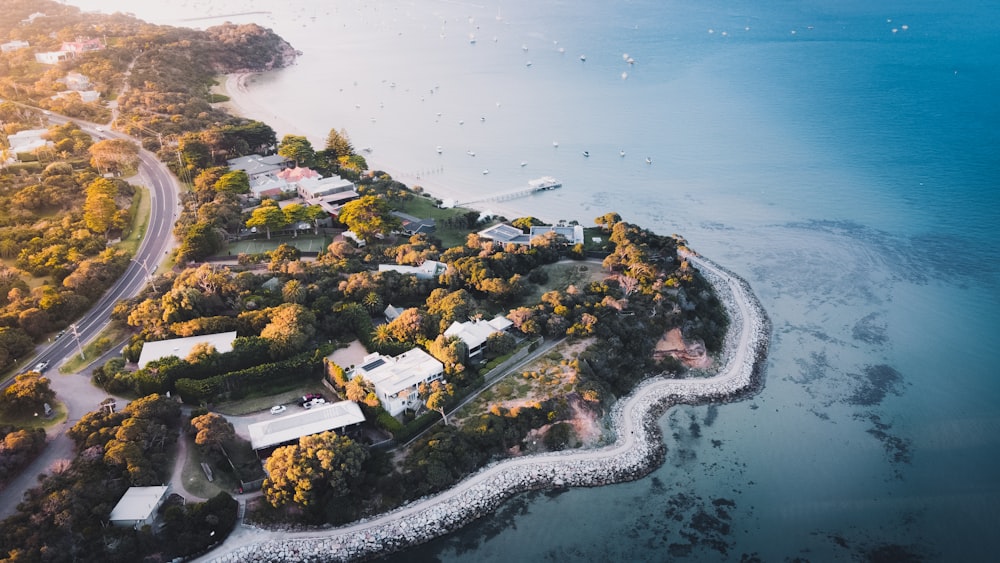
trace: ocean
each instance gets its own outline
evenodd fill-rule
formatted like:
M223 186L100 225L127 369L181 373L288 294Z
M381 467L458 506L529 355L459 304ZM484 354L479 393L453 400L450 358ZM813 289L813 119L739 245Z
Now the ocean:
M607 487L521 495L468 528L390 559L402 561L547 561L781 560L968 561L993 559L992 539L1000 529L1000 356L994 343L1000 335L1000 54L1000 3L972 1L738 0L528 1L289 1L279 5L258 0L167 1L71 0L85 9L130 11L154 23L203 27L227 20L268 26L304 53L293 67L253 78L240 103L282 134L304 134L321 147L330 128L345 129L374 167L441 197L514 218L525 215L590 224L607 210L663 234L678 233L696 250L748 279L772 318L774 332L764 389L750 400L727 405L672 408L661 421L668 449L666 463L643 480ZM562 189L504 202L488 199L546 174L562 180Z

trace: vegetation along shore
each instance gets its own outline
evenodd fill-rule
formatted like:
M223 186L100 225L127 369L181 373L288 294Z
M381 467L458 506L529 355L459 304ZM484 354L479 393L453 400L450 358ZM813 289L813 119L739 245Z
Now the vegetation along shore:
M279 137L237 93L247 75L291 64L298 52L269 29L228 23L201 31L147 24L125 14L99 15L47 0L1 0L0 37L10 38L0 56L0 367L4 372L0 401L1 556L22 561L126 561L177 559L286 561L366 558L425 542L486 514L516 493L536 489L601 485L639 478L662 462L665 446L656 421L671 404L733 401L759 390L771 332L768 318L744 280L688 249L686 240L630 223L613 211L580 221L490 216L473 209L447 208L433 195L371 168L346 131L332 127L322 148L293 132ZM158 508L125 520L117 508L131 492L156 490ZM144 256L143 237L154 219L173 223L173 240ZM163 185L180 192L180 206L162 204ZM83 315L98 315L92 329L83 326ZM133 291L120 289L124 279L138 280ZM233 100L218 88L224 74Z

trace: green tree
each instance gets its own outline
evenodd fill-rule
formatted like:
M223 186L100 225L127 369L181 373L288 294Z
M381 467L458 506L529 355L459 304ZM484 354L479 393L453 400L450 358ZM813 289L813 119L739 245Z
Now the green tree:
M211 223L200 221L188 227L177 254L177 262L182 264L191 261L201 260L217 253L223 248L223 240L219 232Z
M91 166L101 171L126 172L136 170L139 162L138 148L133 142L122 139L110 139L97 142L90 146L88 150L91 156Z
M289 303L300 304L304 302L307 295L307 288L300 280L293 279L286 282L282 287L282 295L284 302Z
M315 156L315 152L311 144L305 136L289 135L284 136L278 146L278 154L294 162L296 166L310 166Z
M117 186L110 180L103 178L98 178L89 184L86 190L86 196L83 209L84 217L84 222L88 229L96 233L102 233L107 239L111 230L117 228L121 228L124 224L123 218L115 201L118 191Z
M338 219L360 238L369 243L378 235L387 235L400 228L400 220L391 214L388 202L383 198L371 195L367 195L343 205L339 213Z
M368 455L367 449L348 438L331 431L299 438L299 444L277 448L265 464L267 475L262 487L265 498L274 508L293 503L306 507L317 507L326 501L338 499L348 494L357 482Z
M245 172L241 170L236 170L224 174L214 183L213 187L216 191L234 194L246 194L250 192L250 187L249 178Z
M284 357L302 349L309 340L315 333L315 314L301 305L293 303L287 303L271 309L270 321L261 331L260 336L268 340L271 353L273 357Z
M190 423L192 428L195 433L195 443L200 446L218 449L221 454L221 449L224 443L232 440L236 437L234 426L223 416L213 412L210 412L203 415L192 418Z
M254 210L246 223L246 227L262 227L266 229L268 241L271 237L271 230L283 227L286 223L286 216L277 203L272 200L264 200L259 207Z
M53 404L56 393L51 389L49 379L36 372L32 371L15 376L15 382L5 389L0 397L4 411L19 416L42 413L45 403Z
M325 150L336 159L343 157L347 157L353 154L354 150L346 130L342 128L339 132L335 129L331 129L326 140Z
M428 409L435 410L439 412L445 425L449 425L445 410L446 405L454 395L454 389L453 385L439 381L434 381L429 384L421 384L418 390L419 394L424 401Z

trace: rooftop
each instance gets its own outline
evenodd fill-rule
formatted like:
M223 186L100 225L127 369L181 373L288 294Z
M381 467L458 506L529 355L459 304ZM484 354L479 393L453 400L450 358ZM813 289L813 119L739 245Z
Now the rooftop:
M144 343L138 362L140 368L145 367L149 362L170 356L175 356L179 358L185 358L196 345L203 343L211 344L217 352L222 353L232 351L237 331L228 332L149 342Z
M161 499L168 492L168 486L153 486L149 487L130 487L112 510L110 517L110 521L146 520L157 507Z
M354 401L342 401L334 403L316 406L305 411L262 422L255 423L248 426L252 448L257 450L295 440L301 437L346 427L356 423L364 422L365 418L359 406Z

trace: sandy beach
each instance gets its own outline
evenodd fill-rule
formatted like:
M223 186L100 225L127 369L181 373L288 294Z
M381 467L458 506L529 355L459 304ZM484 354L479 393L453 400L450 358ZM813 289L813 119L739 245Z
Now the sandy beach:
M306 136L307 134L293 124L281 118L276 114L256 102L248 94L248 86L260 73L247 72L222 75L224 78L213 91L229 97L229 101L215 104L217 107L221 107L233 115L265 122L274 129L279 141L286 134ZM318 141L314 139L310 139L314 144Z

